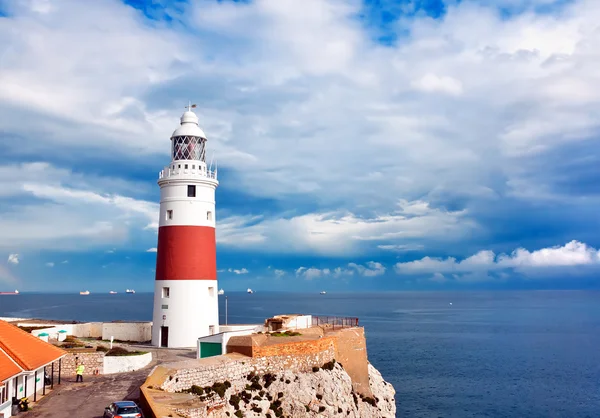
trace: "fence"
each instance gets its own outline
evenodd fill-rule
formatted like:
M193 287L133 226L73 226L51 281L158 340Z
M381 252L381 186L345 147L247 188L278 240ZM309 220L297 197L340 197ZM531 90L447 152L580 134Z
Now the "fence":
M312 315L312 326L328 326L334 329L339 328L353 327L357 327L359 323L359 318L355 317L346 317L324 316L316 316Z

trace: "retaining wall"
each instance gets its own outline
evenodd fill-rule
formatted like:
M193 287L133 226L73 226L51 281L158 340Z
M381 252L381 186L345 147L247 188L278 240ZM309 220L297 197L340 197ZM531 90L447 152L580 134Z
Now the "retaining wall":
M164 372L167 377L160 387L166 392L174 392L189 388L193 385L203 386L211 386L216 382L223 382L227 379L236 390L243 390L248 382L246 377L251 371L260 374L271 373L276 374L287 370L295 373L312 371L313 366L319 367L335 358L335 346L331 339L321 345L322 350L305 354L282 355L254 358L244 357L237 355L231 356L227 355L187 362L180 367L175 362L170 370L167 365L160 366L156 369L165 368ZM190 367L185 367L188 363Z
M122 356L105 356L103 360L103 366L104 374L127 372L141 369L151 363L152 359L152 352L140 355Z
M71 350L67 350L68 354L62 359L62 375L68 379L71 375L74 379L77 364L81 363L85 366L84 375L91 375L96 373L100 374L104 374L104 361L105 353L95 351L95 349L75 349Z

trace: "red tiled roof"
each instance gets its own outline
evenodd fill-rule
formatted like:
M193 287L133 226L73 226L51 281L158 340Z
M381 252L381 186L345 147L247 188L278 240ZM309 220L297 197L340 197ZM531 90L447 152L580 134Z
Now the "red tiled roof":
M0 320L0 349L13 359L22 369L31 371L57 360L67 353L65 351L34 336L9 323Z
M0 350L0 386L2 386L2 382L22 372L23 371L4 351Z

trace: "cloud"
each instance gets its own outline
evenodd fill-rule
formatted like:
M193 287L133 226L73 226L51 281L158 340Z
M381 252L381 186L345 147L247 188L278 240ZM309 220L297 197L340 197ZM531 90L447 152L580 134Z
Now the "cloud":
M151 248L150 248L146 250L146 252L155 253L157 252L157 248L155 247Z
M503 221L516 229L534 216L547 242L562 242L575 227L595 235L598 167L593 160L600 123L595 116L600 98L596 52L600 46L595 30L600 14L596 0L576 0L541 14L528 6L513 15L499 13L494 2L456 2L448 4L440 20L419 14L392 22L398 41L385 46L374 41L375 33L359 19L369 2L327 0L231 2L194 1L168 13L178 25L145 20L141 12L121 2L85 2L68 0L54 3L10 2L0 30L1 59L0 126L4 139L2 153L17 161L35 161L42 154L46 161L30 164L6 164L0 168L1 229L0 248L21 252L21 248L82 250L122 243L134 236L156 230L158 204L138 191L138 182L126 180L131 166L143 171L168 159L168 138L180 114L182 97L202 96L198 114L227 176L221 187L253 197L271 199L281 212L257 217L238 206L219 218L218 244L234 250L344 257L379 251L414 251L438 245L474 245L476 240L520 240L503 234ZM96 176L97 164L88 164L89 158L127 161ZM76 160L84 175L66 168ZM579 225L571 221L573 213L580 213ZM501 214L510 214L509 222L497 219ZM501 4L516 5L517 0L505 0ZM311 204L298 209L298 201ZM554 206L539 204L550 199Z
M425 257L419 260L396 263L394 269L399 274L416 274L431 273L435 274L462 273L482 273L506 269L516 269L522 271L537 269L546 269L546 271L558 268L580 267L594 265L600 265L600 251L574 240L562 246L558 246L531 251L521 248L515 250L510 254L501 254L497 255L492 251L484 250L460 261L453 257L444 258L437 258Z
M8 263L13 264L19 264L19 254L9 254L7 261Z
M278 269L274 269L273 272L275 275L275 276L279 278L285 276L286 274L287 273L283 270Z
M48 262L44 264L48 267L54 267L55 263L53 262Z
M250 273L248 272L250 271L245 268L239 269L233 269L229 268L227 271L231 273L233 273L237 275L246 274Z
M423 239L445 241L456 239L472 231L477 230L477 225L466 218L467 213L463 211L449 211L430 207L425 201L400 201L395 211L390 214L370 217L360 217L351 213L306 214L289 218L267 219L260 217L238 217L234 216L221 220L217 232L217 241L220 245L248 250L258 248L263 251L286 253L319 253L329 255L345 255L349 256L362 253L366 250L372 250L383 242L395 242L408 239Z
M349 263L346 267L326 268L321 269L313 267L308 268L304 267L300 267L295 270L295 277L311 280L317 278L325 277L340 278L338 277L358 275L365 277L373 277L383 275L387 269L380 262L369 261L365 266L354 263Z
M121 195L114 192L120 190L129 191L130 186L122 181L116 181L111 185L110 178L82 176L70 170L62 169L47 163L40 162L0 166L1 184L6 186L0 193L0 199L12 203L7 205L0 222L0 248L14 246L19 248L83 250L96 246L125 242L130 230L136 227L140 229L158 217L158 204Z

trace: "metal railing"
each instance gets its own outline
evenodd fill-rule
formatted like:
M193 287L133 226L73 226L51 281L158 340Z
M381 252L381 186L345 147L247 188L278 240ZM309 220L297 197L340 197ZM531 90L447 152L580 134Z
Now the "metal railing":
M325 316L316 316L312 315L312 325L315 326L331 327L333 329L353 327L357 327L359 323L359 317L347 317Z

